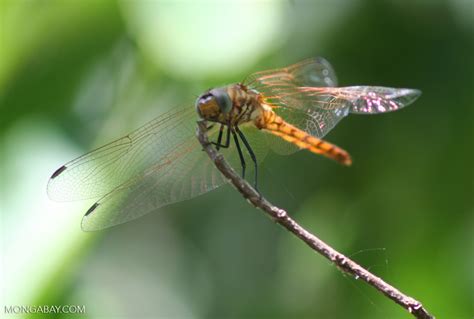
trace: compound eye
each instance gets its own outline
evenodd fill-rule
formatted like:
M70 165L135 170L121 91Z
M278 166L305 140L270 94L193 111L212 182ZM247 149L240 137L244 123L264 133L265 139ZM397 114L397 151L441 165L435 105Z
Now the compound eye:
M229 96L225 90L223 89L214 89L209 92L215 97L215 98L219 107L221 112L225 114L230 112L232 107L232 102Z
M206 93L199 97L196 102L196 110L200 117L206 119L211 120L217 116L221 111L216 99L215 98L211 93Z

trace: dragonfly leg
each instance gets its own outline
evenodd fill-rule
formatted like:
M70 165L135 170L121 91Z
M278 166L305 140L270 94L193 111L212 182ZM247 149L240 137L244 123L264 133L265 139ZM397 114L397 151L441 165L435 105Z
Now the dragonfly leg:
M231 130L234 140L239 156L241 164L242 170L242 178L245 178L245 173L246 165L245 161L240 145L237 134L236 134L234 130L233 129Z
M217 142L212 142L213 145L215 145L217 150L219 150L221 143L223 132L223 125L221 125L219 129L219 133L218 135Z
M258 192L258 166L256 156L251 146L247 140L245 136L238 126L236 126L236 130L241 139L246 147L253 162L255 167L254 186L256 191L257 190Z
M215 145L217 150L218 150L221 148L228 148L230 144L230 126L228 125L227 124L226 140L225 144L222 144L222 142L223 130L225 125L223 124L221 124L218 137L217 142L212 142L213 145Z

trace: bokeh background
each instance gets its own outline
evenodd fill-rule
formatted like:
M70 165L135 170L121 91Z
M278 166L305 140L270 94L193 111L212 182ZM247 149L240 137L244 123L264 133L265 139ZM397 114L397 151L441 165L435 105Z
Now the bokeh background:
M411 318L405 311L363 283L340 273L336 268L248 204L228 185L198 198L167 207L135 221L95 233L83 233L80 228L81 217L93 201L57 204L48 200L45 189L48 178L59 166L92 148L123 135L170 108L187 103L192 107L194 98L209 87L240 81L250 72L284 66L312 56L324 56L334 65L341 86L363 84L416 88L424 91L418 102L399 112L376 116L352 116L343 120L326 138L348 150L355 160L349 169L303 151L289 156L269 155L262 166L262 192L277 205L285 208L304 226L393 285L421 301L438 318L472 318L474 294L473 145L474 13L472 0L404 1L197 1L1 1L0 10L1 266L1 307L13 305L86 305L86 318ZM50 317L72 317L61 313Z

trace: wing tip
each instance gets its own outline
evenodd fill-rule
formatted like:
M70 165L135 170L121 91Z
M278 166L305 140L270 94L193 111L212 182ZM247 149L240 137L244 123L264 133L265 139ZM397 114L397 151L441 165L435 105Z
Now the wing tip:
M56 194L55 196L54 185L53 187L55 179L64 172L67 168L67 166L65 165L63 165L54 172L53 173L49 179L48 181L47 188L47 194L50 199L56 201L61 201L61 198Z
M338 85L338 81L335 70L334 69L332 65L328 60L321 56L316 56L308 59L306 60L311 61L314 63L320 64L324 66L326 72L324 81L328 87L337 87Z
M50 179L55 179L57 177L68 168L66 167L68 166L64 165L59 168L51 175Z
M99 203L97 202L93 204L86 212L84 216L85 217L89 216L99 205Z
M405 107L412 104L420 97L422 93L421 90L408 88L403 88L405 89L400 89L398 96L395 102L398 106L397 108L393 109L389 111L394 111Z
M97 227L93 227L93 223L88 222L88 221L91 217L91 215L97 208L100 204L99 202L95 202L86 212L82 219L81 225L81 229L86 232L89 232L99 230L103 228Z
M404 95L409 99L407 103L407 105L412 103L418 99L422 94L422 91L418 89L405 89L405 93Z

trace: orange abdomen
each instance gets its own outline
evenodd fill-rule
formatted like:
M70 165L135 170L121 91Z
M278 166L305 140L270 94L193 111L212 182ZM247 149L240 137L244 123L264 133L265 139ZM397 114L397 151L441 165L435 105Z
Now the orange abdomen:
M265 130L272 134L278 136L302 149L306 149L314 153L322 155L337 161L342 164L348 166L352 164L351 156L344 150L336 146L321 139L317 138L294 126L284 121L282 118L272 111L268 111L266 110L256 123L257 127Z

